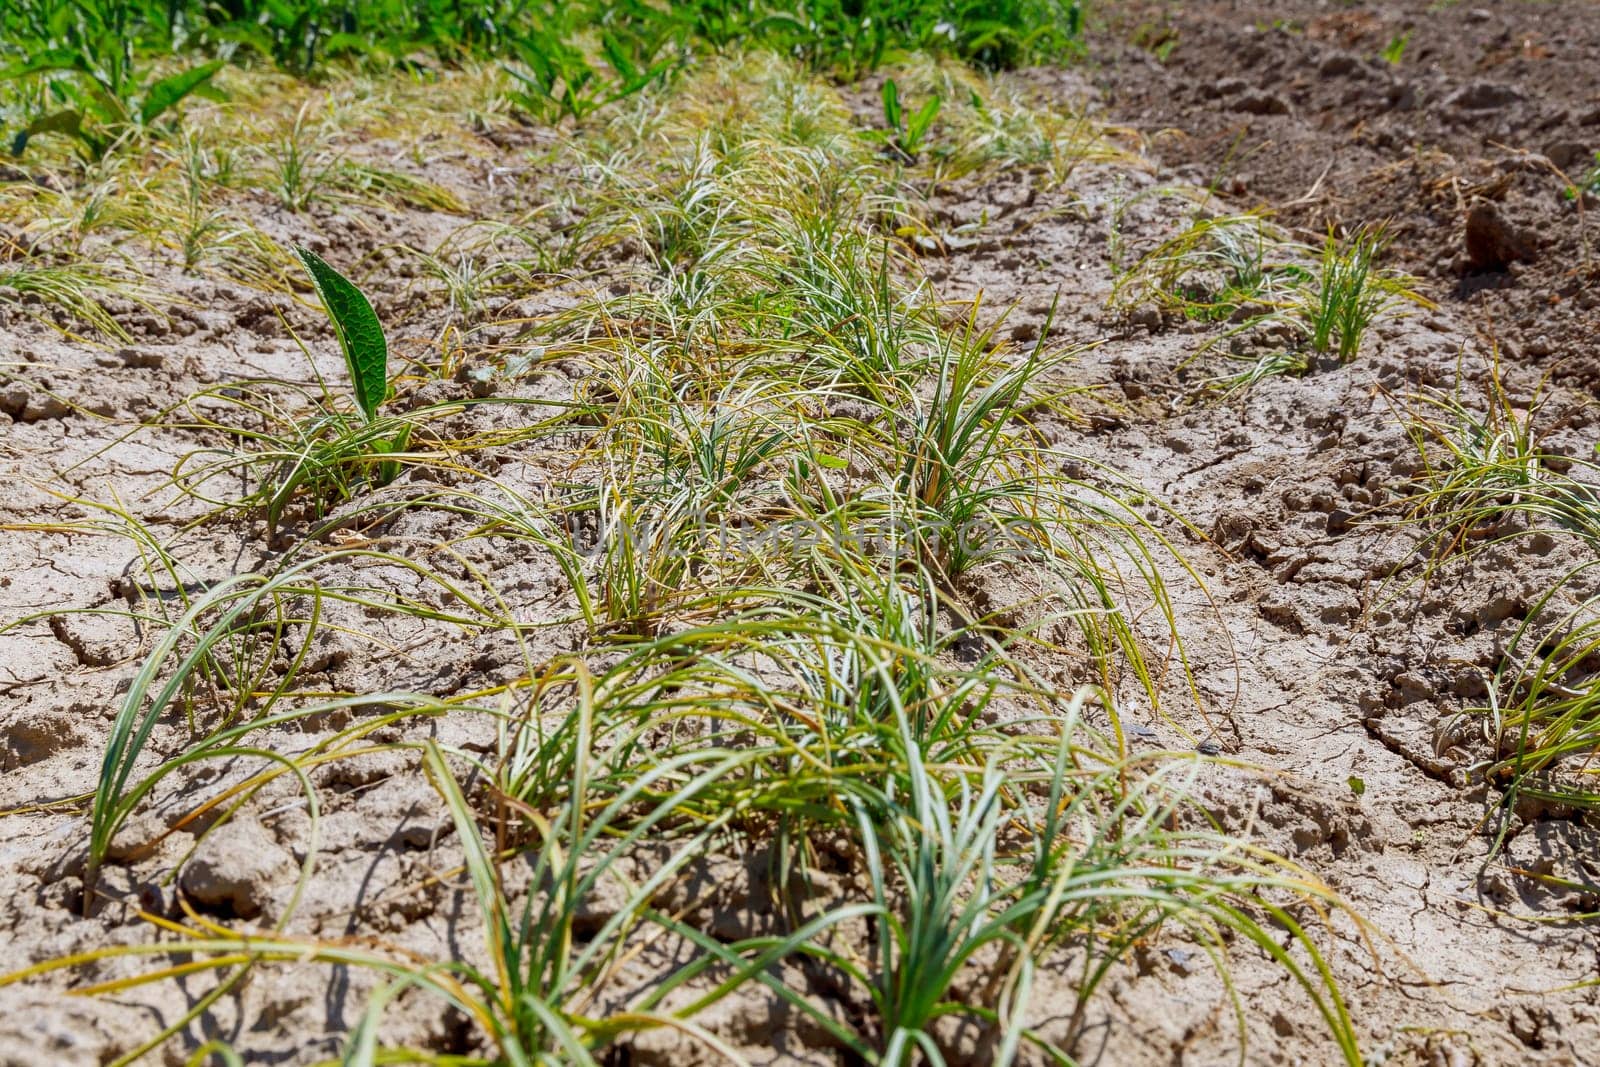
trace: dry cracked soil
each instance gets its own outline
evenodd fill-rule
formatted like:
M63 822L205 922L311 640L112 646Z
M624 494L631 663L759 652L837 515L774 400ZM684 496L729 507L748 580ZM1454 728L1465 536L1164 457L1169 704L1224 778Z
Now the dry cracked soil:
M1037 336L1053 306L1056 339L1089 345L1073 372L1111 397L1088 426L1042 423L1086 458L1114 465L1172 509L1152 514L1200 579L1173 583L1177 620L1207 713L1140 725L1134 746L1218 751L1228 759L1200 784L1214 819L1293 859L1349 901L1327 951L1371 1063L1446 1065L1587 1064L1600 1050L1600 945L1586 916L1600 910L1600 829L1578 810L1532 802L1498 813L1496 791L1469 773L1484 745L1461 712L1477 702L1514 626L1589 550L1548 536L1512 539L1418 581L1415 538L1380 508L1417 469L1403 414L1414 388L1480 389L1495 364L1512 395L1542 394L1548 448L1588 454L1600 432L1600 236L1594 200L1564 192L1600 148L1600 8L1592 3L1281 2L1104 4L1080 66L1020 75L1032 92L1086 105L1138 158L1084 165L1061 187L1040 192L1026 168L951 182L934 195L932 214L953 227L981 221L984 238L925 255L922 264L944 297L1010 309L1002 328L1021 345ZM91 347L0 311L0 343L24 363L0 390L0 612L36 621L0 635L0 939L8 966L145 937L134 909L171 914L175 892L226 920L270 922L296 893L308 828L289 780L265 789L214 833L169 832L183 793L139 814L119 836L102 903L82 916L82 796L94 789L109 720L149 638L134 619L92 610L135 601L128 542L66 525L111 516L83 502L119 500L152 528L174 534L198 514L196 503L158 491L195 442L184 430L150 430L121 442L126 426L225 379L310 380L288 326L307 339L324 375L343 373L325 325L243 288L172 273L160 285L181 301L169 321L131 311L132 344ZM1329 228L1388 222L1391 261L1415 275L1434 306L1380 324L1356 360L1195 404L1194 386L1226 364L1226 343L1195 359L1220 326L1115 302L1116 270L1168 238L1198 198L1218 211L1265 209L1284 230L1312 242ZM316 936L379 939L429 959L479 951L458 929L471 904L442 874L461 862L436 794L390 750L316 771L324 798L317 875L297 902L296 921ZM1080 1063L1231 1063L1241 1049L1219 981L1180 947L1154 945L1119 965L1076 1048ZM492 688L523 669L514 644L405 618L366 619L360 642L330 628L303 670L331 691L448 693ZM101 1063L127 1051L193 1002L195 988L73 999L62 976L0 989L0 1063ZM372 983L371 977L266 967L209 1010L209 1025L257 1063L301 1063L336 1054ZM1251 1063L1335 1063L1323 1026L1266 960L1236 962ZM416 209L301 217L262 208L262 227L316 249L436 244L463 220ZM756 891L757 857L715 855L667 902L731 939L773 928ZM707 1025L756 1063L844 1062L802 1021L754 995L722 1002ZM432 161L428 174L477 209L501 197L537 198L522 143L503 137ZM568 618L563 581L553 564L489 543L474 548L521 620ZM185 532L189 558L241 571L273 547L215 524ZM421 1000L394 1023L396 1039L445 1051L462 1047L465 1019ZM709 1054L662 1031L633 1038L617 1063L687 1063ZM448 515L408 511L390 538L441 541L459 532ZM498 474L531 486L559 462L536 446L499 460ZM417 299L404 276L371 280L380 317L403 317ZM416 574L363 561L352 582L405 590ZM535 660L579 646L580 626L537 630ZM533 399L563 396L573 384L558 367L516 385ZM450 744L488 747L494 738L440 719ZM1041 996L1070 1003L1071 974L1044 974ZM506 412L487 408L455 415L487 433ZM530 316L561 307L560 292L528 299ZM473 388L466 378L421 387L454 397ZM166 722L154 747L180 737L184 723ZM631 964L645 983L658 963L645 954ZM96 979L130 973L108 960ZM1381 53L1404 36L1398 63ZM171 1047L151 1060L184 1063Z

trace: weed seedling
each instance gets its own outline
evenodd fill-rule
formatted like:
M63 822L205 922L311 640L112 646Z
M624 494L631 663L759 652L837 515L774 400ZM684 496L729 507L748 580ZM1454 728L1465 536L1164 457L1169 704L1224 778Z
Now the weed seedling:
M1600 195L1600 152L1595 152L1592 168L1585 173L1572 185L1565 190L1566 197L1570 200L1575 200L1584 195Z
M1592 580L1593 562L1568 574L1536 603L1514 632L1490 688L1488 706L1475 709L1485 720L1494 755L1478 768L1488 781L1508 788L1508 807L1520 796L1593 809L1600 808L1600 788L1595 761L1600 749L1600 675L1594 666L1600 659L1600 599L1590 596L1562 614L1557 606L1565 593Z
M1325 238L1313 289L1299 307L1311 350L1321 357L1332 357L1343 366L1356 358L1366 331L1372 323L1404 302L1432 306L1416 291L1410 277L1378 267L1378 261L1389 240L1384 227L1359 229L1347 242L1340 242L1331 231Z
M1600 545L1600 467L1593 462L1554 455L1547 448L1536 425L1541 399L1537 394L1523 406L1512 402L1495 364L1486 376L1482 412L1457 394L1425 389L1417 394L1405 423L1421 464L1416 493L1407 500L1406 520L1423 524L1429 531L1429 554L1436 559L1464 552L1534 529L1561 528ZM1521 516L1526 525L1512 521Z
M286 509L300 495L306 495L319 514L330 504L349 499L360 486L382 487L398 476L402 464L392 456L408 449L416 419L402 415L381 415L379 409L389 393L388 348L383 328L364 293L312 251L296 247L296 254L310 275L339 342L350 378L355 411L334 403L324 384L321 396L311 398L313 410L310 414L285 406L279 390L261 383L240 383L210 390L189 401L191 410L203 401L219 402L246 415L238 425L230 426L210 416L197 415L197 424L222 429L254 447L240 451L202 451L186 456L174 472L172 482L196 497L225 508L261 509L274 532ZM230 475L255 479L256 487L242 499L212 499L208 486Z
M1380 59L1391 66L1397 66L1401 63L1411 36L1411 30L1393 37L1379 53Z
M357 407L366 422L372 422L388 390L387 366L388 354L387 341L381 325L366 296L345 277L308 249L297 247L296 252L310 275L336 333L349 371Z
M1265 220L1254 214L1195 219L1190 226L1146 255L1115 283L1112 301L1121 306L1147 302L1198 321L1225 321L1239 314L1263 316L1307 280L1308 272L1292 263L1277 261L1287 247Z
M881 92L885 125L887 132L887 146L907 162L914 162L919 158L923 146L940 111L942 100L938 95L931 96L915 113L907 113L901 103L898 85L893 78L885 79Z
M309 100L301 108L275 145L264 152L270 165L263 180L285 210L295 213L303 212L312 202L325 194L325 187L339 160L325 158L309 135L307 117L310 106Z

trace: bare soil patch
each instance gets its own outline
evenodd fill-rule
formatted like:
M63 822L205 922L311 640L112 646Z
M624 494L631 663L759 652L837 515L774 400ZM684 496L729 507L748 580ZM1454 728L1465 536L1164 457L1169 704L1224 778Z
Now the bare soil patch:
M1158 661L1159 710L1129 674L1110 679L1133 755L1197 751L1192 818L1270 850L1350 904L1322 922L1303 899L1291 909L1316 935L1369 1063L1448 1065L1588 1062L1600 1042L1597 827L1580 808L1525 800L1512 811L1474 768L1494 754L1475 716L1517 627L1551 588L1594 556L1578 539L1531 530L1434 567L1414 526L1395 519L1420 470L1408 422L1419 388L1542 399L1537 416L1552 453L1593 454L1600 366L1600 207L1566 193L1600 145L1600 22L1592 5L1246 4L1127 5L1098 30L1083 70L1029 70L1004 84L1043 111L1085 118L1052 134L1072 151L910 180L918 213L896 238L946 306L976 308L1010 359L1038 341L1084 348L1050 380L1085 401L1029 413L1026 423L1090 487L1102 464L1148 495L1129 505L1178 551L1152 555L1172 597L1169 614L1145 592L1132 625ZM261 381L272 398L345 375L332 331L309 300L181 268L168 249L137 252L151 296L112 307L131 335L118 343L61 335L23 301L0 307L7 376L0 386L0 616L29 620L0 636L0 922L16 966L143 941L177 923L267 931L281 918L307 943L488 967L457 826L422 767L425 741L491 763L506 739L492 714L383 718L409 696L495 708L577 654L608 670L628 654L585 627L569 574L530 540L489 532L469 510L396 504L498 487L547 504L596 471L576 461L594 428L577 420L557 435L522 432L579 405L620 406L634 381L597 353L607 339L699 330L654 319L664 235L623 229L597 237L587 192L656 194L573 159L573 131L447 122L411 157L369 116L339 136L350 159L395 166L450 193L459 209L338 201L290 212L257 189L230 201L260 231L336 259L370 293L401 361L394 406L429 414L429 459L368 494L266 523L257 510L213 517L173 474L242 435L189 416L205 391ZM299 692L363 697L265 732L253 745L302 757L338 737L342 757L305 765L321 804L314 821L292 773L259 784L223 819L215 798L261 770L241 751L170 778L120 832L87 915L83 840L111 721L159 633L150 604L303 558L320 560L327 618L304 649L285 637L261 664L240 653L260 692L291 676ZM1354 360L1218 397L1200 386L1234 365L1230 325L1119 302L1118 278L1196 217L1261 207L1301 240L1387 221L1391 262L1415 274L1436 306L1379 322ZM1037 970L1030 1023L1084 1063L1337 1063L1325 1021L1269 955L1240 944L1225 985L1197 938L1168 926L1136 940L1081 1011L1082 955L1066 947ZM104 1063L134 1051L207 997L215 979L116 988L152 961L118 955L0 989L0 1063ZM379 981L368 968L278 961L257 965L146 1058L178 1065L214 1037L254 1062L311 1063L338 1056ZM594 1013L614 1008L682 966L702 937L733 945L793 928L772 887L779 847L767 823L718 836L652 898L682 929L629 942ZM750 1063L857 1063L833 1030L754 982L695 1021ZM1018 655L1062 693L1099 677L1019 567L979 567L942 602L950 617L1061 626ZM384 1016L385 1039L440 1056L489 1054L477 1022L412 988ZM770 973L834 1019L869 1033L876 1008L835 970L786 957ZM648 839L632 844L578 915L580 938L598 935L672 851ZM819 833L804 897L821 913L868 893L859 852ZM617 1064L721 1062L716 1047L663 1026L630 1034L605 1052ZM441 271L519 242L580 252L474 290ZM949 1062L992 1062L993 1032L948 1024L937 1040ZM175 711L157 723L145 767L184 749L196 727ZM699 121L731 123L752 83L729 76ZM831 102L843 122L871 125L878 81ZM129 548L135 523L184 561L170 574ZM806 418L869 421L860 398L829 397ZM879 930L862 918L828 930L828 945L867 945ZM520 866L507 891L524 900L549 888ZM862 448L838 459L845 480L875 462ZM659 623L667 634L704 621L687 606ZM970 979L951 995L978 1004L993 993ZM1574 604L1598 592L1591 577L1561 594ZM715 334L715 292L693 306ZM683 219L716 197L671 204ZM1399 64L1378 53L1408 33ZM528 332L556 323L562 343Z

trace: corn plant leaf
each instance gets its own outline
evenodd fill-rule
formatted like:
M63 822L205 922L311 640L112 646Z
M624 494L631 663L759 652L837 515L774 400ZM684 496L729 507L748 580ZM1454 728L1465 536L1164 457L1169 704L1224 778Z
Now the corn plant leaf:
M140 110L140 125L147 125L186 96L210 80L224 64L224 60L214 60L204 64L154 82L145 94Z
M639 79L639 67L628 54L624 44L615 34L607 33L602 36L602 51L615 73L624 84L643 84Z
M0 79L8 80L21 78L36 73L55 71L84 71L87 61L83 54L71 49L57 47L40 51L31 56L27 60L0 68Z
M83 134L83 116L79 111L67 109L55 112L35 119L15 136L10 149L13 156L21 156L31 138L42 133L54 133L81 138Z
M355 285L313 252L298 246L296 252L310 275L338 336L350 373L357 404L369 422L387 393L387 343L381 324L368 299Z

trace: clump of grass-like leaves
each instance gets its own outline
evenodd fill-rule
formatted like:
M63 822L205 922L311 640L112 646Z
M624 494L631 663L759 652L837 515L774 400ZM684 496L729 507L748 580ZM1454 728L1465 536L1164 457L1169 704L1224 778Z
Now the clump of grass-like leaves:
M1416 491L1406 499L1407 520L1431 530L1431 555L1437 558L1467 551L1536 529L1564 530L1600 544L1600 467L1591 461L1557 454L1547 448L1538 421L1542 398L1537 393L1519 406L1506 388L1497 362L1485 371L1482 403L1472 403L1456 391L1422 390L1414 395L1406 413L1406 425L1421 467L1415 477Z
M1147 303L1169 312L1202 321L1225 321L1238 314L1261 315L1287 300L1294 289L1309 280L1306 269L1292 261L1293 249L1261 216L1250 214L1195 218L1186 229L1163 242L1118 278L1111 300L1120 307Z
M444 278L461 322L501 327L577 380L550 418L461 441L426 436L447 405L395 411L384 329L361 291L317 257L301 253L342 347L353 396L265 381L218 387L188 404L211 447L179 464L175 484L221 507L260 509L274 526L294 507L342 513L257 573L180 585L170 543L155 544L147 584L178 584L173 606L146 608L156 634L116 712L89 821L86 902L118 858L117 834L209 760L231 768L167 829L225 822L276 778L293 777L315 829L313 768L373 749L413 753L451 828L431 880L456 884L471 902L459 930L483 949L428 958L372 940L302 934L286 914L268 931L200 916L150 916L158 937L64 956L0 978L0 985L115 959L153 957L156 967L78 989L118 994L182 977L193 1007L138 1050L163 1043L257 966L360 969L382 981L344 1041L343 1063L580 1064L626 1059L644 1032L672 1030L716 1055L740 1055L711 1010L734 995L768 1003L861 1064L944 1063L952 1025L977 1026L993 1063L1080 1057L1090 1004L1117 962L1157 937L1198 946L1219 971L1243 1040L1246 1011L1228 977L1236 945L1272 959L1327 1028L1332 1058L1361 1063L1353 1026L1319 942L1336 898L1302 870L1245 839L1216 832L1194 793L1208 765L1193 753L1129 753L1117 685L1130 672L1141 708L1174 689L1151 647L1180 645L1167 575L1191 572L1143 509L1150 498L1108 469L1047 446L1040 421L1075 426L1069 351L1048 336L1018 352L976 300L950 315L903 241L928 232L904 170L956 159L901 111L891 160L850 119L836 92L792 67L757 85L748 66L714 62L661 97L641 97L584 129L586 195L547 262L612 268L605 287L533 322L493 323L483 294L515 296L522 275ZM371 618L416 624L415 642L486 631L517 642L524 661L477 693L324 693L304 679L311 641L332 625L365 637ZM872 24L820 10L813 65L856 72L876 65L930 13L906 8ZM745 891L759 924L730 935L703 922L696 878L729 857L765 857ZM470 560L529 555L565 580L533 623ZM420 997L459 1011L471 1034L450 1053L396 1041L389 1019ZM1024 6L980 36L964 13L949 30L960 50L996 66L1036 51L1017 29L1053 5ZM574 118L610 91L587 55L520 84ZM434 539L327 549L318 535L415 510L442 514ZM630 9L599 33L611 72L649 75L673 40L617 37L657 25ZM995 158L1023 151L1068 167L1058 126L1033 130L1012 110L989 117ZM1074 977L1071 1007L1043 1003L1035 979L1064 965ZM986 576L1023 582L1029 605L992 604L977 595ZM450 471L452 485L394 485L401 462ZM1027 651L1065 652L1066 685L1045 684ZM970 124L982 108L939 91L940 113ZM514 461L476 469L460 456L481 447ZM545 625L557 633L538 658L523 637ZM302 885L316 866L315 836L304 842ZM424 716L464 730L412 728Z
M1152 305L1172 315L1233 324L1199 348L1197 357L1226 342L1238 345L1275 330L1294 339L1287 346L1266 340L1266 354L1230 356L1250 364L1245 370L1221 374L1206 383L1231 395L1277 374L1301 375L1317 366L1341 366L1356 359L1370 326L1399 312L1406 304L1431 307L1410 276L1379 265L1389 239L1383 226L1361 228L1343 239L1330 230L1319 248L1305 247L1287 240L1256 215L1197 218L1187 229L1152 250L1118 280L1111 299L1120 306Z
M867 1063L943 1062L938 1020L963 1015L993 1034L996 1063L1011 1062L1022 1043L1070 1057L1079 1032L1054 1024L1033 997L1033 974L1048 954L1076 946L1086 962L1080 997L1087 1001L1112 961L1170 924L1176 935L1197 940L1224 970L1230 939L1244 938L1284 966L1331 1030L1343 1062L1360 1063L1349 1017L1308 929L1283 900L1320 909L1328 894L1283 861L1217 834L1181 830L1193 757L1130 759L1081 722L1089 691L1068 701L1036 689L999 659L969 673L848 625L820 622L804 596L790 605L656 639L599 674L570 661L508 725L497 787L474 801L457 776L475 757L422 743L422 763L451 815L486 942L484 968L453 959L428 963L373 947L261 931L244 937L210 921L165 925L179 940L89 951L7 979L117 956L185 954L187 971L282 963L358 966L388 978L349 1037L345 1063L378 1063L425 1050L388 1048L382 1039L384 1009L408 988L442 998L462 1011L493 1051L461 1063L534 1062L549 1055L589 1063L633 1031L670 1026L723 1053L730 1050L696 1017L731 992L751 986L809 1016ZM781 931L722 943L654 904L695 858L715 852L731 833L759 834L776 819L788 826L794 863L803 871L814 831L845 832L870 892L819 911L800 898L779 904L796 921ZM844 1021L827 1012L787 963L804 957L857 985L872 1006L871 1018ZM629 994L612 987L618 963L645 941L677 937L689 956L659 981ZM976 695L980 701L1021 698L1038 709L1034 732L983 725L959 713ZM844 662L882 687L886 701L867 707L853 699L861 684L840 676L832 691L814 687ZM607 881L607 919L577 937L578 915ZM866 952L851 951L829 933L871 919ZM166 967L115 983L117 989L166 978ZM927 688L905 687L906 665L926 671ZM648 874L626 860L649 843ZM802 878L778 882L780 895L802 892ZM514 864L532 872L513 884L502 873ZM956 714L934 716L930 697Z
M1472 710L1482 717L1492 755L1477 769L1490 781L1506 787L1508 808L1521 796L1587 809L1600 808L1600 783L1596 783L1596 757L1600 752L1600 597L1582 594L1585 588L1592 589L1596 564L1588 563L1565 576L1533 605L1511 635L1489 689L1489 704ZM1577 603L1562 611L1561 601L1576 596Z
M1324 239L1313 288L1302 301L1299 312L1306 326L1308 346L1316 355L1335 358L1340 365L1355 359L1369 326L1405 302L1424 303L1408 277L1377 266L1389 239L1384 227L1361 228L1342 242L1331 231Z

